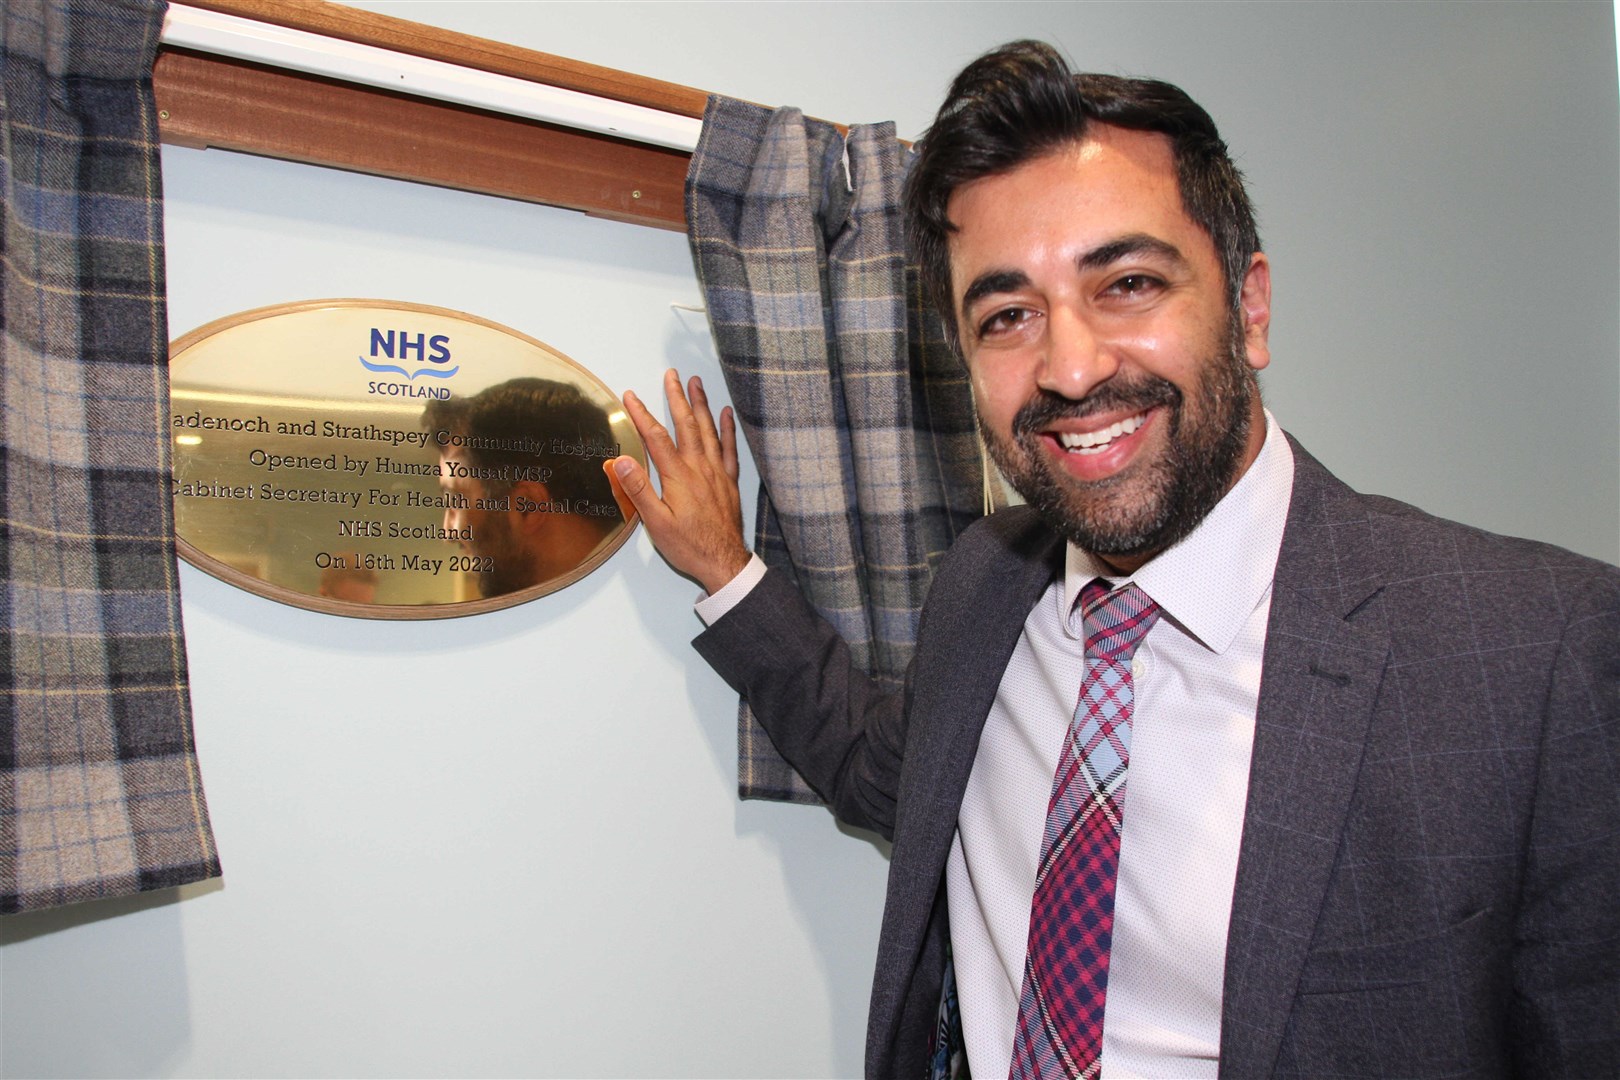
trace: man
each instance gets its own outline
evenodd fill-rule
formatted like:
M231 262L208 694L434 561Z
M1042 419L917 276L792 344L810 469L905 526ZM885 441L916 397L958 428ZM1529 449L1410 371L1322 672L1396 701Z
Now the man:
M789 585L751 562L740 537L733 421L725 410L716 428L700 385L665 379L675 438L629 393L625 401L661 474L662 495L628 458L610 466L665 558L708 590L699 650L748 700L778 746L842 817L894 840L868 1037L869 1074L913 1077L946 1064L939 1019L957 998L968 1068L980 1076L1618 1075L1620 1055L1620 571L1554 548L1482 533L1345 487L1281 432L1261 406L1254 373L1268 365L1270 274L1240 179L1206 113L1164 83L1072 74L1049 47L1021 42L986 55L960 74L916 157L906 199L921 273L967 361L986 445L1028 505L993 515L967 532L939 568L902 695L880 698Z
M599 464L618 453L605 412L573 385L539 378L517 378L492 386L469 397L432 401L424 412L423 423L440 452L440 485L446 499L442 525L466 554L486 599L557 580L579 569L624 520Z

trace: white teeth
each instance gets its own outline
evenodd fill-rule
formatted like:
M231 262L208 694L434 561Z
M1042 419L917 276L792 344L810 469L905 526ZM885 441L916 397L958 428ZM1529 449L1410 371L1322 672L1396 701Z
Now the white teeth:
M1080 453L1097 453L1104 449L1115 439L1133 432L1145 422L1146 414L1142 413L1115 423L1106 428L1095 431L1082 433L1060 433L1056 436L1060 444L1067 450Z

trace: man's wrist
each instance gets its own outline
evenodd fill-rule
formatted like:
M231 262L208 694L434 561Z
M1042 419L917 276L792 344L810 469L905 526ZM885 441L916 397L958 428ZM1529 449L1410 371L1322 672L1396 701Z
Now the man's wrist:
M749 593L765 574L766 566L757 555L751 555L743 568L718 590L699 599L695 606L696 612L706 625L712 625L727 613Z

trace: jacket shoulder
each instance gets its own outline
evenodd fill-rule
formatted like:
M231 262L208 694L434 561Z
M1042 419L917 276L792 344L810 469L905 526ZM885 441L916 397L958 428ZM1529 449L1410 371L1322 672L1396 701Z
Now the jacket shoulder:
M953 564L965 562L972 563L989 558L1010 558L1019 561L1042 561L1052 556L1053 550L1063 550L1062 540L1033 509L1025 505L1014 505L980 518L967 528L948 551L941 564L941 574L948 568L957 569Z
M1402 627L1397 637L1420 637L1471 627L1478 634L1484 621L1503 633L1517 623L1523 633L1545 634L1592 613L1620 611L1620 568L1543 542L1500 534L1436 516L1397 499L1354 492L1297 446L1295 490L1277 574L1278 587L1291 588L1357 621L1382 609Z
M1053 573L1061 570L1065 543L1029 506L1011 506L979 519L962 533L944 556L934 576L923 618L928 619L931 609L967 604L994 604L997 598L1005 597L1015 582L1047 581Z

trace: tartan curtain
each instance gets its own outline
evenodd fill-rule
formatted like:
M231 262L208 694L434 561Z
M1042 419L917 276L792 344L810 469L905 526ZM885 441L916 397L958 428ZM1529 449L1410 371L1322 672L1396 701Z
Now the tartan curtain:
M178 592L170 492L166 323L158 150L151 72L166 4L161 0L5 0L0 5L0 168L4 169L3 272L0 276L0 652L0 912L10 913L182 884L220 873L194 754Z
M910 153L896 138L893 123L852 127L847 135L794 109L772 109L712 96L686 183L688 232L711 328L735 411L761 476L755 547L769 566L784 571L849 644L857 661L889 688L897 685L911 657L918 618L934 566L959 532L982 512L983 475L966 374L922 303L915 270L907 261L899 196ZM744 702L739 713L739 791L743 797L817 803L807 784L780 758Z

